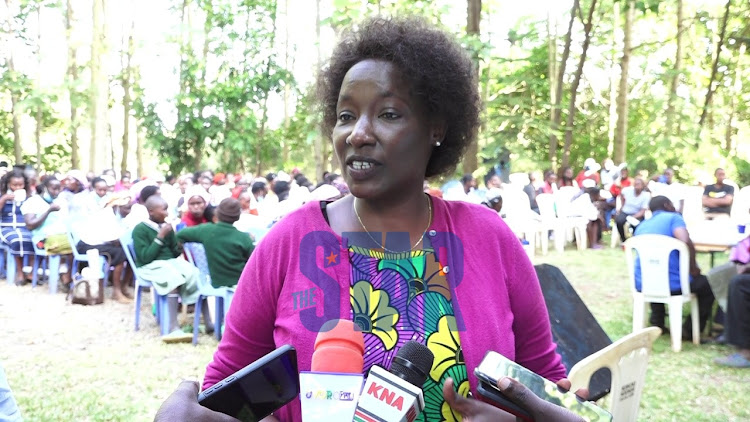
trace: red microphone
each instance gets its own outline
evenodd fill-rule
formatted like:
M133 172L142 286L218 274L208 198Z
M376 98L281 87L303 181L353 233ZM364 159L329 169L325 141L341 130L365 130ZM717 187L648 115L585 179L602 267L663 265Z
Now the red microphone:
M352 320L335 320L324 325L316 339L311 365L311 372L300 372L300 398L303 421L352 421L364 380L363 370L364 339L361 332L356 330Z

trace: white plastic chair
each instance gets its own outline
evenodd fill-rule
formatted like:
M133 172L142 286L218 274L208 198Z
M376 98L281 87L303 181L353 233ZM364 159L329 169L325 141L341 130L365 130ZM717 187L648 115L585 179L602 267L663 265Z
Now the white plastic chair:
M732 220L738 224L750 224L750 186L746 186L738 191L736 189L730 215Z
M554 235L555 249L559 252L563 252L564 248L566 232L563 222L558 218L555 209L555 197L551 194L546 194L538 194L536 198L540 213L541 223L543 232L542 237L546 237L549 230L552 230Z
M515 234L523 236L529 242L531 251L535 251L536 240L537 236L539 237L543 255L547 255L548 245L547 229L546 231L542 225L540 215L531 210L528 195L522 190L505 189L503 193L503 212L506 216L504 220Z
M554 194L556 212L559 222L563 224L565 237L563 238L566 242L568 238L575 239L578 250L585 250L587 247L587 227L589 219L573 212L572 207L572 201L574 196L581 191L571 187L564 187Z
M590 380L595 372L603 368L608 368L611 373L611 390L609 410L616 422L629 422L636 421L641 397L644 385L648 362L653 342L661 335L661 329L657 327L650 327L628 335L599 351L581 360L570 369L568 377L572 386L571 390L575 391L581 388L588 388Z
M705 220L705 215L702 204L702 200L704 188L697 186L686 186L684 189L684 203L682 213L684 219L687 223Z
M629 238L625 243L625 253L634 301L633 306L633 332L640 331L645 325L646 303L663 303L667 305L669 314L672 349L676 352L681 351L682 331L682 305L687 302L691 303L692 335L693 343L697 345L700 341L698 304L697 297L690 293L689 272L689 253L687 245L678 239L667 236L654 234L644 234ZM669 277L669 256L674 249L679 252L679 265L681 294L673 295L670 288ZM640 260L641 282L641 292L637 291L635 285L635 261L636 257L633 253L634 248Z
M158 294L152 283L146 280L141 277L135 263L136 258L131 231L121 235L120 242L122 247L126 255L127 260L134 274L135 300L135 331L139 331L140 313L141 308L142 292L147 288L151 290L153 294L153 302L155 305L155 316L160 328L161 335L165 335L169 333L169 318L166 313L167 311L167 296Z

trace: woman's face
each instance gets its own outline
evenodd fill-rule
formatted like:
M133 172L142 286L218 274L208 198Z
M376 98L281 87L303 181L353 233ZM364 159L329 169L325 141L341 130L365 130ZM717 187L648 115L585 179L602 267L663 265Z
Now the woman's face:
M408 85L396 67L391 63L378 60L364 60L354 65L347 73L342 83L337 105L337 121L332 134L333 144L343 169L343 177L354 196L369 199L389 199L406 191L405 186L415 186L421 191L427 164L432 151L434 142L442 140L443 128L431 124L425 119L423 109L412 95Z
M566 168L563 174L566 179L572 179L573 177L573 170L570 168Z
M56 199L59 194L61 190L61 185L60 181L56 180L53 180L48 183L47 187L47 191L52 199Z
M212 185L212 180L206 177L202 177L200 181L200 185L207 191L209 190Z
M202 197L194 196L189 199L188 204L189 211L194 217L198 219L202 217L204 213L206 207L206 203Z
M25 185L24 178L20 177L11 177L8 182L8 189L14 192L18 190L26 188L25 187Z
M108 187L105 181L98 181L94 186L94 190L97 196L101 198L103 198L108 192Z

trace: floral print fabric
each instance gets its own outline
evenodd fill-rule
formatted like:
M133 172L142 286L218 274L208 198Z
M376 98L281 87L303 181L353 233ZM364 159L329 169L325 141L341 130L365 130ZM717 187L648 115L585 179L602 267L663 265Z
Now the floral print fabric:
M435 357L430 373L422 387L425 401L425 409L417 420L424 421L456 421L461 419L443 399L442 386L448 377L452 378L459 394L468 396L470 388L452 304L452 295L444 270L434 250L428 247L423 250L400 253L393 253L350 246L349 253L352 268L350 293L351 313L352 320L362 329L365 341L364 371L368 372L372 365L378 365L387 369L399 348L408 341L416 341L426 345L433 353Z

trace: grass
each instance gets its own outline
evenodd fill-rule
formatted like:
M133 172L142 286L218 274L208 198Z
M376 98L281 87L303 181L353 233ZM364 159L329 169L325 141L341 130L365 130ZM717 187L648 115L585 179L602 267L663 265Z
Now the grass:
M0 342L0 359L26 421L150 421L163 401L184 377L200 379L218 343L213 337L201 335L197 348L189 344L163 345L157 336L158 330L147 304L142 310L141 331L133 332L133 307L110 302L92 307L66 304L62 293L52 297L43 289L17 288L0 281L0 326L4 330ZM750 408L747 404L750 370L733 370L715 366L712 359L732 352L728 346L683 344L682 353L672 353L668 336L663 336L655 343L642 400L639 420L658 421L750 421ZM552 252L546 257L537 256L536 263L548 263L560 267L610 337L617 339L631 332L632 302L622 250L608 248L603 250ZM708 269L708 256L700 256L702 269ZM726 257L717 256L716 263L725 262Z
M750 370L722 368L714 364L712 359L734 352L730 346L708 345L697 346L685 341L680 353L672 352L669 335L662 335L654 344L642 398L639 420L658 421L739 421L750 420L750 407L747 400L748 386L750 382ZM548 263L561 269L604 329L613 340L621 338L632 331L632 297L623 252L618 248L605 250L566 251L562 254L551 252L547 257L537 256L535 263ZM710 267L708 255L698 254L699 266L706 272ZM726 262L727 258L725 254L716 256L716 265ZM604 244L609 243L606 237ZM684 315L688 313L687 306Z

